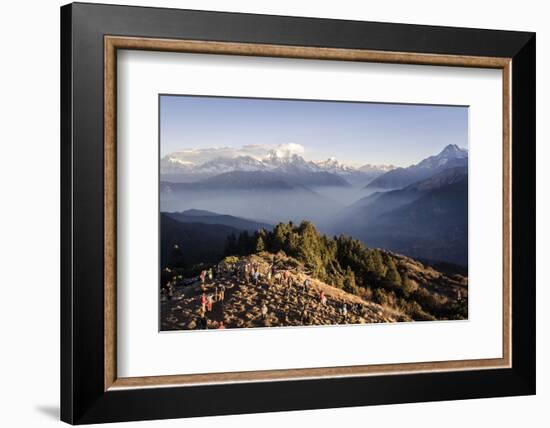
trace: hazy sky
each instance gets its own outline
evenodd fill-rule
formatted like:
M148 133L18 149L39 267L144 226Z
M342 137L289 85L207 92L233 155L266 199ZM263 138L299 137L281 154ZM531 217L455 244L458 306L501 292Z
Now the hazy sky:
M186 149L202 149L218 147L239 147L247 145L262 145L273 146L292 143L304 146L304 159L316 161L334 157L343 162L361 165L368 163L407 166L440 151L449 143L468 148L468 107L313 101L162 95L160 102L161 140L161 156Z

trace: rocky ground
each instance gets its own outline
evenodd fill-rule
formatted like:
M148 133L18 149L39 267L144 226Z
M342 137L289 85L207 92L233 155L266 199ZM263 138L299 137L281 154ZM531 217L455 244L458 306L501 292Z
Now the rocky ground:
M163 295L161 299L161 330L181 330L196 329L201 326L201 294L216 296L222 285L226 288L224 300L215 300L211 311L206 313L208 328L218 328L222 321L225 328L239 328L281 326L322 325L372 323L411 321L408 316L395 310L368 301L310 277L301 265L292 259L278 257L276 265L278 272L288 271L290 279L286 282L273 279L268 282L267 275L272 257L266 254L262 256L255 255L239 258L235 265L237 271L245 264L256 265L261 275L256 285L252 280L247 280L243 274L235 274L233 270L220 272L211 280L206 280L204 286L198 282L187 285L176 285L170 298ZM326 297L326 304L321 303L321 291ZM267 308L267 315L261 314L264 303ZM304 286L305 279L309 279L309 286Z

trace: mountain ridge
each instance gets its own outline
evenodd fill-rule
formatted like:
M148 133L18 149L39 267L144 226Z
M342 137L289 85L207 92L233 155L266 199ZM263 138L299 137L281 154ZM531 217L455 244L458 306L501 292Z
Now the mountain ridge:
M349 177L355 182L368 181L394 168L392 165L377 165L367 164L360 167L351 166L340 162L332 157L322 161L307 161L299 154L283 150L272 149L264 156L254 156L247 154L241 154L234 156L230 154L223 156L218 155L208 160L202 159L194 162L185 159L191 155L187 152L177 152L164 156L160 162L161 176L171 177L172 180L189 180L194 181L194 177L202 179L212 176L235 171L259 171L285 173L324 172L334 174L344 178Z
M415 164L405 168L397 168L377 177L366 185L366 188L391 189L396 189L405 187L415 182L423 180L448 168L459 167L468 165L468 153L466 149L463 149L454 144L448 144L441 152L436 155L428 157Z
M393 250L413 257L452 262L467 266L467 210L468 176L466 167L456 167L444 170L424 180L412 184L402 189L375 193L361 199L337 214L327 227L332 233L344 233L357 237L367 244Z
M165 214L178 221L185 223L191 223L214 224L232 227L239 230L245 230L252 232L262 229L269 230L273 229L273 225L266 223L231 215L214 213L210 211L193 209L179 212L166 212Z

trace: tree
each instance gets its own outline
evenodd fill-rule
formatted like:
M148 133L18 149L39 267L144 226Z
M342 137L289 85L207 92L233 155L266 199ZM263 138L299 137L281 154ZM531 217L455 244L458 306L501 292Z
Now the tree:
M233 233L226 237L225 251L225 255L229 256L233 255L238 254L237 237Z
M347 266L344 277L344 290L349 293L356 294L358 293L358 289L356 285L355 279L355 275L354 273L349 266Z
M263 237L260 235L259 235L256 240L256 244L255 249L256 253L261 253L259 252L265 251L265 245Z
M237 243L238 250L238 254L245 255L250 253L252 249L250 244L251 242L250 237L248 231L244 230L246 231L241 232L239 235Z
M391 284L397 286L401 285L401 277L393 260L391 257L388 257L386 264L387 269L386 276L387 281Z
M371 253L374 269L374 273L378 279L384 278L386 276L387 270L386 266L384 264L382 256L379 250L372 250Z
M383 289L379 288L374 291L374 295L373 297L375 302L381 305L387 305L389 300L387 294Z
M416 289L418 287L416 283L410 279L408 275L406 273L401 276L402 282L402 287L403 293L405 297L409 297Z

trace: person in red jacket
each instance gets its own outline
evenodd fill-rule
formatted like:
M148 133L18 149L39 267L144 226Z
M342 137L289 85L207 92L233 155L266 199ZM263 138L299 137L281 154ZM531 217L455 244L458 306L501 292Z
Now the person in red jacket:
M200 299L201 306L201 310L203 314L204 313L206 309L206 301L207 301L205 293L203 292Z

